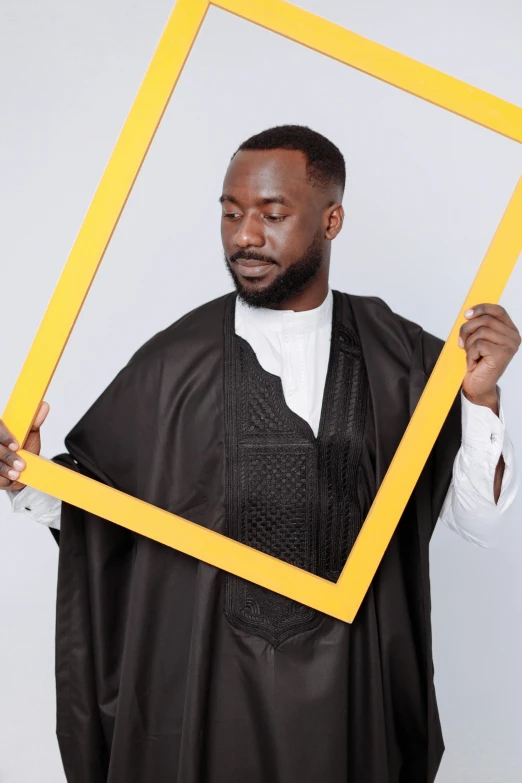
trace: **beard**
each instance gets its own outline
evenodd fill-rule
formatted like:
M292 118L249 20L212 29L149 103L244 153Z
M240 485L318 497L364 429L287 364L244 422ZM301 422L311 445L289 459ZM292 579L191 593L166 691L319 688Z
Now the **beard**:
M323 261L321 232L318 232L309 248L303 256L278 275L274 281L264 288L258 287L262 285L262 279L251 278L252 283L246 288L230 264L239 259L263 261L278 264L274 259L252 251L238 251L231 257L230 263L225 254L225 263L234 283L237 292L240 297L247 305L257 308L276 308L292 297L301 292L314 277L322 266Z

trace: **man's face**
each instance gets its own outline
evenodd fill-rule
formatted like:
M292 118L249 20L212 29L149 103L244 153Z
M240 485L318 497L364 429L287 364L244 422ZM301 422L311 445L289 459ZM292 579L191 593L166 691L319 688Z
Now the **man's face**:
M227 171L223 186L221 231L226 263L239 293L245 301L255 306L275 307L310 285L328 259L330 244L326 235L331 200L324 189L312 186L307 180L306 159L302 152L288 150L243 150L236 154Z

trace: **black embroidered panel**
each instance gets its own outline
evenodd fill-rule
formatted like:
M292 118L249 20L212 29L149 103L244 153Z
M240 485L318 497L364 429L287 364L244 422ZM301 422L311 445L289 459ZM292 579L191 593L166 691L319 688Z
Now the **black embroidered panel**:
M337 322L335 305L329 366L324 393L321 420L317 439L308 424L286 406L280 378L262 369L251 346L234 332L234 301L230 299L225 321L226 489L227 535L245 544L333 581L338 578L363 522L358 495L358 475L363 445L368 399L368 383L357 334ZM295 634L315 628L323 618L322 614L299 603L227 573L226 578L225 612L229 622L238 629L262 637L276 647Z

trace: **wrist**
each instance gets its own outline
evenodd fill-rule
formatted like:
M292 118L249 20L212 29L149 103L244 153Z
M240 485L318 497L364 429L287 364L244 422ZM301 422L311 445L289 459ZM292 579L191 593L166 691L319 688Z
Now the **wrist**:
M468 401L473 404L489 408L498 416L499 412L499 401L498 392L496 386L492 391L478 395L473 395L467 392L463 388L463 393Z

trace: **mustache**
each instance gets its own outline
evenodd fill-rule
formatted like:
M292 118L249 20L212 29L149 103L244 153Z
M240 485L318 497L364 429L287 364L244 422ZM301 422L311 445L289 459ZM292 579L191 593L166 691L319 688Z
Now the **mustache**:
M249 260L270 263L277 265L280 265L274 258L267 256L261 254L254 251L238 251L228 258L230 264L234 263L240 260Z

